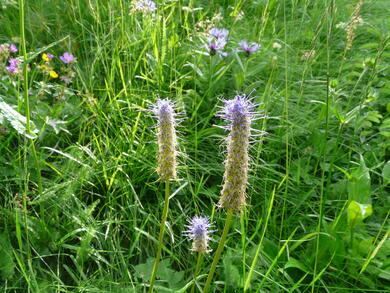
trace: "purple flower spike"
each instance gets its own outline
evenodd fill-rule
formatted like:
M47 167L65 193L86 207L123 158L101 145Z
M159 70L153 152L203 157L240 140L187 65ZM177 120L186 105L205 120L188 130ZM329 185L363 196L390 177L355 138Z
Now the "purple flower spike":
M189 220L189 225L185 226L189 229L183 232L189 239L193 241L192 246L192 251L200 252L203 253L207 253L211 251L209 248L208 241L210 241L209 233L214 232L209 229L213 226L209 222L209 218L201 216L195 216Z
M74 62L75 62L76 58L70 53L69 52L65 52L62 57L61 55L60 57L59 57L63 63L68 64Z
M176 152L177 141L175 128L176 124L176 114L174 109L175 107L174 103L167 99L158 99L156 105L154 105L151 111L154 113L158 121L157 127L158 129L158 164L157 171L162 181L168 181L176 178L177 158L177 150Z
M230 32L226 29L220 28L212 28L211 30L210 28L209 34L213 37L217 39L226 39L229 33Z
M14 53L18 52L18 50L16 46L17 45L11 44L10 43L10 47L8 48L10 48L10 52Z
M226 44L227 43L225 39L216 39L209 38L207 42L207 47L209 50L210 55L214 56L217 52L218 53L222 56L227 56L227 53L222 51Z
M260 44L254 42L251 44L250 45L244 40L239 43L241 49L238 51L243 52L244 52L248 54L249 55L254 53L259 50L260 46Z
M248 180L249 160L249 139L251 135L251 124L254 119L258 117L260 113L254 112L256 105L251 102L245 95L241 96L237 95L236 97L230 100L223 100L224 105L218 115L228 122L228 126L222 127L230 132L227 141L227 156L225 162L224 182L223 187L218 205L225 208L236 210L240 210L241 207L245 205L246 195L246 188Z

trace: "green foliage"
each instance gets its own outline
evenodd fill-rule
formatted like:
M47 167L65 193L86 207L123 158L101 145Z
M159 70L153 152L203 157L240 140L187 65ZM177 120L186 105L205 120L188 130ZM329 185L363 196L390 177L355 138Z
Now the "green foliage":
M389 76L390 56L389 21L390 7L387 0L365 0L362 5L351 48L346 51L348 24L358 1L341 0L311 1L158 1L155 16L133 12L128 0L64 1L35 0L25 2L26 41L27 45L30 133L26 133L27 115L22 77L6 73L7 60L0 59L0 289L4 292L144 292L147 288L155 254L163 195L156 171L155 123L145 112L158 97L175 99L184 119L178 124L180 160L178 173L180 180L172 183L172 195L156 292L188 292L192 286L195 260L182 234L188 217L198 214L211 216L216 231L210 244L213 252L203 258L195 292L204 284L226 215L216 208L223 174L225 131L213 126L221 122L216 116L222 98L232 98L237 92L250 93L268 117L257 121L252 128L268 132L252 144L247 206L245 212L235 216L212 288L216 292L241 292L254 256L258 257L248 292L346 292L351 289L362 292L387 292L390 276L388 218L390 171L390 91ZM18 1L0 0L0 44L13 43L20 49L13 57L21 55ZM227 57L203 55L207 32L212 26L230 29ZM70 70L57 58L65 52L72 52L77 58L71 69L76 75L69 84L41 69L43 52L56 55L50 66L61 76ZM245 40L262 44L260 51L250 56L237 52L238 41Z

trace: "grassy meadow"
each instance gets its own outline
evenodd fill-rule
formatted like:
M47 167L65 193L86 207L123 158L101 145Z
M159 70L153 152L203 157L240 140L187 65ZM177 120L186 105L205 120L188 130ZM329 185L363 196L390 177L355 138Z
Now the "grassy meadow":
M213 1L177 0L155 1L155 5L143 10L136 5L142 1L114 0L0 0L0 292L136 292L149 292L157 249L161 248L161 260L155 274L154 292L205 292L204 288L219 242L224 246L208 292L390 292L390 0L227 0ZM252 120L246 205L232 214L218 205L224 178L227 131L218 127L227 125L217 114L225 101L237 96L250 96L262 119ZM158 154L156 119L150 109L163 99L171 99L177 112L177 179L165 184L157 172ZM210 253L195 253L186 232L189 219L196 215L211 217ZM227 29L229 33L220 48L210 50L211 28ZM261 45L257 51L246 53L239 49L242 40ZM226 242L221 241L224 226L231 217L231 227L226 232ZM161 224L164 206L168 206L166 223ZM161 226L165 228L161 243L159 235Z

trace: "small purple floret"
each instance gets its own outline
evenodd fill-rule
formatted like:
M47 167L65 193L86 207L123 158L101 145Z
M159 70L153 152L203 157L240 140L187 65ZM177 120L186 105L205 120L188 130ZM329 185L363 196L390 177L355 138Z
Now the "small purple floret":
M16 46L17 45L11 44L10 45L10 52L14 53L18 52L18 50Z
M52 54L47 54L47 57L50 59L54 58L54 55ZM62 59L61 58L61 60L62 60Z
M62 59L60 60L66 64L68 64L74 62L76 60L74 56L70 53L69 52L65 52L62 57L61 55L59 58Z
M213 232L208 230L213 226L209 223L209 219L208 217L198 216L194 216L193 218L189 220L189 225L185 226L189 229L183 232L192 240L197 239L204 239L208 240L210 239L208 235L208 233Z
M6 67L6 70L11 73L17 73L18 70L19 60L17 59L12 58L14 59L9 59L8 62L9 62L9 66Z
M239 51L247 53L249 55L254 53L259 50L260 46L260 44L254 42L251 44L250 45L244 40L239 43L241 49Z

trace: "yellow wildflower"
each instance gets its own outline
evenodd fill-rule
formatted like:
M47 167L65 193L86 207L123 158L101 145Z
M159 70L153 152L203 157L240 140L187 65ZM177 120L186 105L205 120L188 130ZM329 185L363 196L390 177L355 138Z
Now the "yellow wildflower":
M54 78L58 78L59 77L57 73L55 71L51 70L49 73L50 77Z
M43 53L42 56L42 60L46 62L49 62L49 58L47 54L45 53Z

